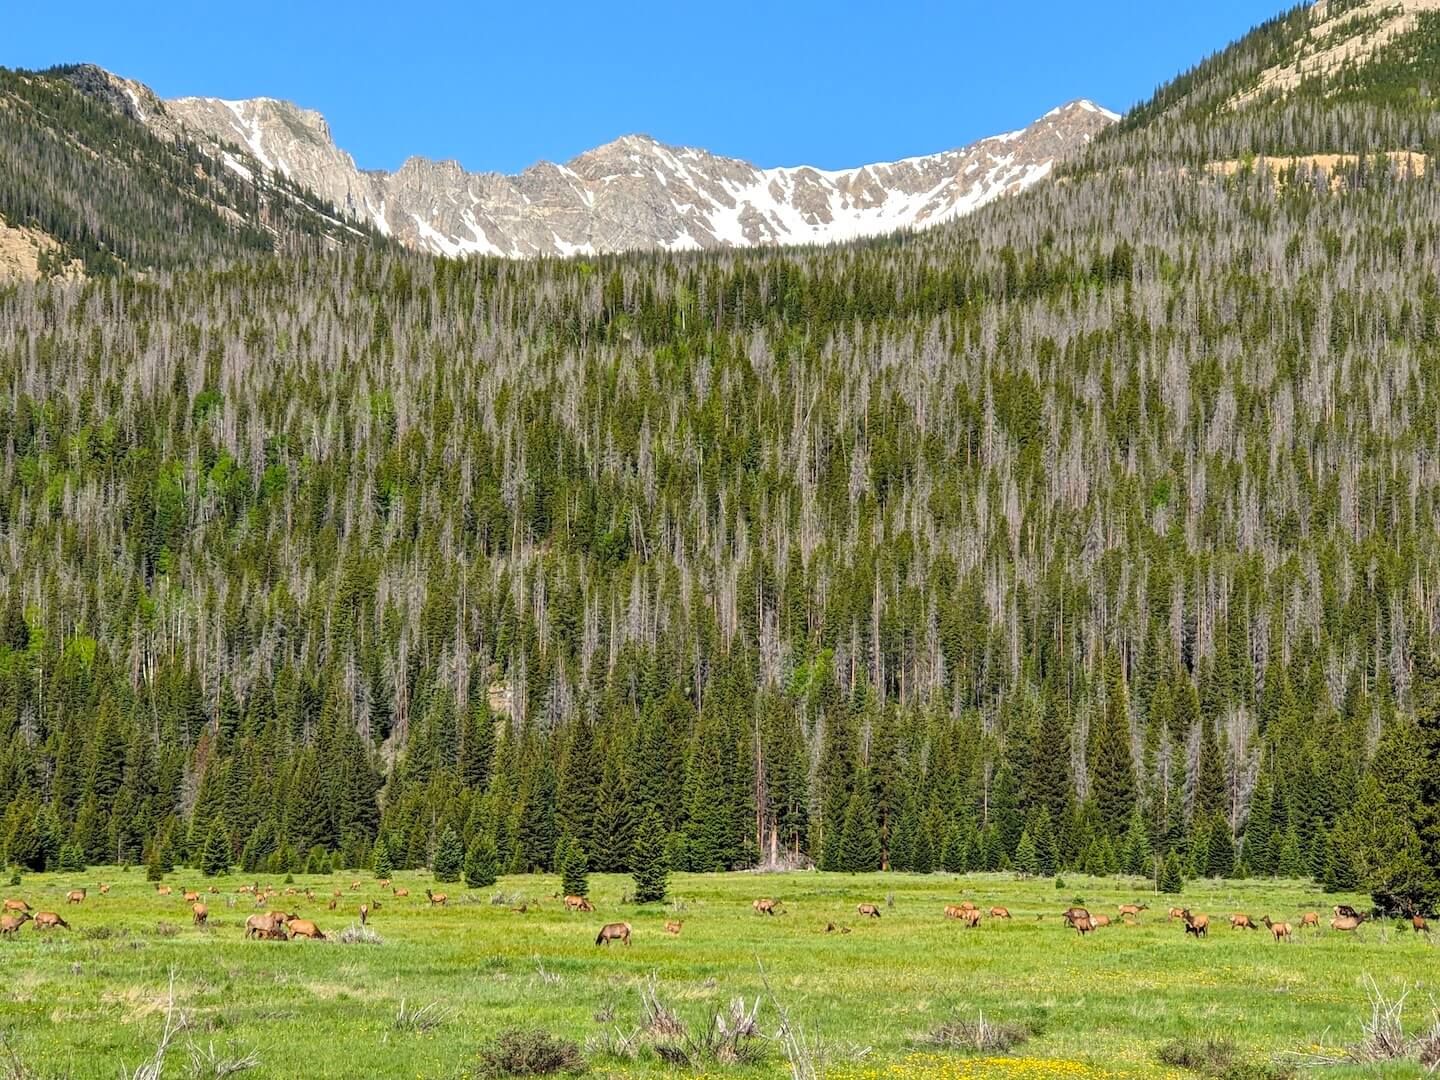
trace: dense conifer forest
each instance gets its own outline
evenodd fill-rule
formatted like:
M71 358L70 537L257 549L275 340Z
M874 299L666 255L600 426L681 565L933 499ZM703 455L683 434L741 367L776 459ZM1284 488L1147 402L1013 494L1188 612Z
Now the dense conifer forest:
M184 261L160 245L143 276L101 265L86 281L0 284L0 853L18 866L187 862L261 869L457 864L460 850L503 872L552 867L577 846L595 871L632 870L638 833L678 871L812 860L827 869L1135 872L1168 886L1190 876L1312 876L1400 909L1440 902L1440 195L1434 175L1374 160L1383 151L1440 151L1440 120L1400 51L1378 69L1237 110L1222 104L1291 33L1293 12L1164 89L1055 182L934 231L846 248L522 262L434 259L367 242ZM1194 166L1213 160L1326 151L1356 153L1331 176L1242 166L1223 177Z

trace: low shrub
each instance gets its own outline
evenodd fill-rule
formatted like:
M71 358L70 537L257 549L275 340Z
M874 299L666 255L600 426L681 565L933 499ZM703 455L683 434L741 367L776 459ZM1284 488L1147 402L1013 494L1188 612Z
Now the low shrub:
M539 1076L578 1072L584 1069L584 1060L577 1044L557 1037L542 1029L511 1028L504 1031L481 1049L476 1077L489 1078L520 1076Z

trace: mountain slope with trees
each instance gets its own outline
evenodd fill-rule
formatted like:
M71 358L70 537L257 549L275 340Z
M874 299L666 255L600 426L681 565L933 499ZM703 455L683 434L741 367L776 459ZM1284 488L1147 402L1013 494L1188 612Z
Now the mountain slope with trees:
M1434 178L1359 161L1307 184L1246 168L1221 178L1185 166L1275 124L1265 105L1219 119L1213 147L1151 122L1107 135L1066 179L923 235L833 250L621 256L582 261L454 261L366 247L245 258L147 280L19 283L0 289L0 529L0 848L13 863L44 866L71 846L90 861L200 861L221 844L245 868L431 864L440 845L465 875L555 867L558 846L583 851L590 871L717 870L791 856L837 870L1085 869L1161 875L1302 875L1371 888L1385 906L1432 908L1440 894L1440 661L1440 194ZM1320 96L1303 105L1369 123L1345 137L1379 148L1422 113Z

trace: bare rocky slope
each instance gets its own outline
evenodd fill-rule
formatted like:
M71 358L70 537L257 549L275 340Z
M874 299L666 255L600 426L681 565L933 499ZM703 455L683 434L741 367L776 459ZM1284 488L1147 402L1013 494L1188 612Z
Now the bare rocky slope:
M1044 179L1058 160L1076 152L1119 117L1086 100L1062 106L1023 129L942 153L835 172L806 167L764 169L697 149L668 146L635 134L583 153L564 165L541 162L516 175L465 172L456 162L410 158L394 173L363 171L334 141L320 113L267 97L238 101L192 97L165 101L163 110L135 108L151 126L176 123L219 144L226 166L245 177L275 172L406 245L441 254L560 255L657 248L673 250L842 241L942 223Z

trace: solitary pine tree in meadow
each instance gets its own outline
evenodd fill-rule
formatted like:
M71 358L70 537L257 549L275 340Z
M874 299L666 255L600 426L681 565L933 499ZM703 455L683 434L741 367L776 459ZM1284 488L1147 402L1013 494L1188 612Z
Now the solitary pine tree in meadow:
M464 853L462 842L453 826L447 824L438 843L432 869L435 879L440 882L458 882L463 867Z
M647 903L664 901L668 888L668 867L666 858L664 829L657 811L651 810L642 821L637 833L632 860L635 889L635 900L640 903Z
M484 888L494 885L498 878L497 869L498 857L493 839L487 833L482 833L475 839L466 855L464 867L464 882L470 888Z

